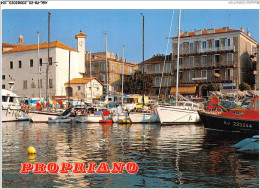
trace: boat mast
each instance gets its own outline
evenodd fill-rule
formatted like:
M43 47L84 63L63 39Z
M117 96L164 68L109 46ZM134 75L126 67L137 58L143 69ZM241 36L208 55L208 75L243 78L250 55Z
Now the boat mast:
M41 98L41 88L40 83L41 85L40 81L40 77L41 71L40 65L39 52L39 31L37 31L37 35L38 47L38 51L37 55L38 61L38 80L39 94L40 100Z
M68 73L69 71L68 76L68 109L70 106L70 59L71 51L69 51L69 68Z
M106 64L106 69L107 81L107 85L106 83L107 87L106 96L107 100L106 98L107 104L108 106L108 100L109 86L108 70L107 53L107 35L105 32L105 50Z
M142 69L143 79L143 91L144 89L143 96L143 107L145 104L145 88L144 73L144 65L145 67L144 62L144 15L141 13L143 20L142 18L143 22L143 49L142 47L143 53L142 52L143 56L143 65Z
M178 98L178 84L179 80L178 82L179 76L179 53L180 37L180 24L181 18L180 20L181 16L181 9L179 9L179 20L178 33L178 37L177 52L177 67L176 82L176 89L175 94L176 92L175 97L176 104L177 106Z
M91 50L89 51L90 53L90 78L91 92L91 108L92 106L93 97L92 94L93 93L92 89L93 85L92 87L92 69L91 65L92 67L91 62Z
M123 59L122 72L122 94L121 98L122 108L123 106L123 87L124 73L124 44L123 46Z
M46 99L47 103L49 101L48 96L49 79L48 78L49 64L49 60L50 62L49 57L49 50L50 36L50 15L51 15L49 11L48 13L48 58L46 70Z
M237 90L236 88L237 92L236 90L237 93L236 98L236 102L238 105L238 93L239 89L240 77L240 59L238 56L238 60L237 73L237 82L236 80L237 84L236 86ZM240 32L238 35L238 55L240 55L240 47L239 49L240 45L240 34L239 36Z

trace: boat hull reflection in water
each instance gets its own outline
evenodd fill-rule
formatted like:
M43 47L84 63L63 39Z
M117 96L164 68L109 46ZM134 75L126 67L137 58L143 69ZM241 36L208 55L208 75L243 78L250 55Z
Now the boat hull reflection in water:
M168 187L172 188L183 187L194 188L209 187L258 187L259 182L258 163L258 159L250 159L246 156L237 153L231 146L244 138L236 136L232 137L224 132L209 131L206 133L202 125L181 125L161 126L158 124L133 124L129 125L89 123L61 123L48 125L44 123L2 123L2 179L3 187L42 187L60 187L64 188L71 187L76 188L89 187L93 188L102 187L110 188L114 187L121 188L142 187L153 188ZM60 164L63 162L81 162L87 164L89 162L107 162L110 166L112 162L136 162L140 168L136 174L129 174L125 171L121 174L46 174L38 175L34 174L22 175L19 172L22 162L42 162L46 164L49 162L54 162ZM36 156L32 157L27 156L27 146L34 146L37 152Z

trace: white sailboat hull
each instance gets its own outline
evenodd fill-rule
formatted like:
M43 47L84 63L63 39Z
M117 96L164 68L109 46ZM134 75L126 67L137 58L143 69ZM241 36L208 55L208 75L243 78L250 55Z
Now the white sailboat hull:
M200 118L198 113L198 109L187 109L183 107L177 106L170 106L168 107L158 107L157 110L158 115L160 119L161 124L182 123L196 123L200 122Z
M55 113L46 112L42 112L38 111L40 112L34 111L36 112L28 112L29 118L34 122L46 122L50 119L54 120L55 118L56 120L57 116L59 116L59 115Z
M76 122L80 122L81 123L85 122L92 123L99 123L100 120L102 120L102 115L86 115L82 116L78 116L75 118Z
M132 123L152 123L159 122L159 118L157 114L143 113L130 113L129 116Z
M27 113L22 112L24 111L18 110L12 110L2 109L2 122L20 121L29 121L29 119L26 114Z
M112 115L112 119L114 123L115 121L115 123L119 121L120 120L125 120L129 119L128 113L123 113L119 114L116 114Z

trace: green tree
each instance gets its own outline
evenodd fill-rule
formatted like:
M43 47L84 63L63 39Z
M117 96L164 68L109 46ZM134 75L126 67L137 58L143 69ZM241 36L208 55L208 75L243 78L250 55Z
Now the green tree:
M243 82L239 85L239 89L242 91L247 90L251 90L251 86L245 82Z
M131 74L124 77L124 93L129 94L143 94L143 93L147 94L151 92L153 85L153 80L152 76L145 73L144 72L144 76L140 70L137 70ZM144 82L145 87L143 89L143 80Z
M220 89L220 88L219 84L212 83L208 85L207 88L208 91L219 91Z

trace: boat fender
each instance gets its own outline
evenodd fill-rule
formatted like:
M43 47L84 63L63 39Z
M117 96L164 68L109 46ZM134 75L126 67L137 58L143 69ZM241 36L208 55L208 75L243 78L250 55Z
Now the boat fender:
M26 107L25 103L23 103L22 102L21 107L22 110L26 109Z

